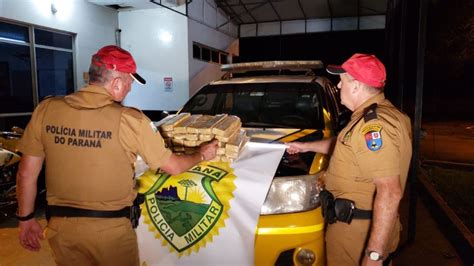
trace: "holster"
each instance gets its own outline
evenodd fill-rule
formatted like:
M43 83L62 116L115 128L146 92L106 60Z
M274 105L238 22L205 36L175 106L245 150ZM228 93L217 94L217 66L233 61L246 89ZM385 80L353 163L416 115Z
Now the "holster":
M130 216L130 220L133 228L137 228L141 214L141 210L140 205L144 202L145 198L143 194L139 193L138 193L131 207Z
M336 215L338 221L344 222L350 224L353 218L354 214L355 206L354 201L347 199L339 198L335 200L334 209L335 213L335 217Z
M335 199L332 193L326 190L322 190L319 195L321 203L323 216L326 223L330 224L334 223L338 221L350 224L353 219L372 219L372 210L366 210L356 209L354 201L348 199L340 198Z
M337 221L335 213L335 209L334 207L335 201L334 197L332 193L326 190L322 190L319 194L320 199L322 208L322 214L326 223L331 224L336 222Z

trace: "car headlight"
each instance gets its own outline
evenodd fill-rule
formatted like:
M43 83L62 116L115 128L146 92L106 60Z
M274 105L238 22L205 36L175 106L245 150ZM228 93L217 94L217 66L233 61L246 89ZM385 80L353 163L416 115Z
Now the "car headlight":
M317 181L320 174L315 175L307 175L283 177L274 178L264 203L261 209L261 215L266 215L288 213L306 211L316 208L320 206L319 196L320 188Z

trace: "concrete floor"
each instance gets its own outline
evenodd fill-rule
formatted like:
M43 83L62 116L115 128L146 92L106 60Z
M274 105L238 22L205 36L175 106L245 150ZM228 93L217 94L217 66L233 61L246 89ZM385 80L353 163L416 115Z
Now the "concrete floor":
M415 241L411 244L407 244L408 232L408 198L405 197L400 208L400 214L402 223L404 227L401 236L401 241L398 252L393 259L394 265L407 265L420 266L424 265L441 266L448 266L463 265L455 250L448 240L445 238L440 229L426 207L424 202L420 199L417 199Z
M51 255L51 250L47 241L45 240L41 242L42 247L39 252L32 252L22 248L18 242L18 232L16 219L10 218L8 219L1 220L0 227L0 237L1 241L0 246L0 265L54 265L54 261ZM40 222L42 226L46 226L46 221L44 218L40 218Z

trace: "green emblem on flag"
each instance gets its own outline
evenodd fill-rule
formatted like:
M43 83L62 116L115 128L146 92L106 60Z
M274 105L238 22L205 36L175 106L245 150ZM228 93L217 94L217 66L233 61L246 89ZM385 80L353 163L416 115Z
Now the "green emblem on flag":
M212 237L217 235L219 228L224 226L224 220L228 217L227 213L230 208L229 201L232 197L235 189L233 172L228 163L218 162L214 163L204 163L197 165L188 171L178 175L172 176L163 172L155 174L147 173L140 178L140 192L145 193L145 221L149 226L150 231L159 232L159 236L165 244L169 245L171 251L177 252L181 255L189 254L193 251L197 252L199 248L205 246L206 242L212 241Z

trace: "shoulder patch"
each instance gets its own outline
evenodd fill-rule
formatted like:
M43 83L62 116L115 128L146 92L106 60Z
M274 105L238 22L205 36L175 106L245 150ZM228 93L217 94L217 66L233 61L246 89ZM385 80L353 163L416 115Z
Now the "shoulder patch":
M381 148L383 143L382 140L382 133L381 135L382 128L383 127L378 124L370 124L366 125L362 128L361 132L364 136L368 149L372 151L376 151L380 149Z

